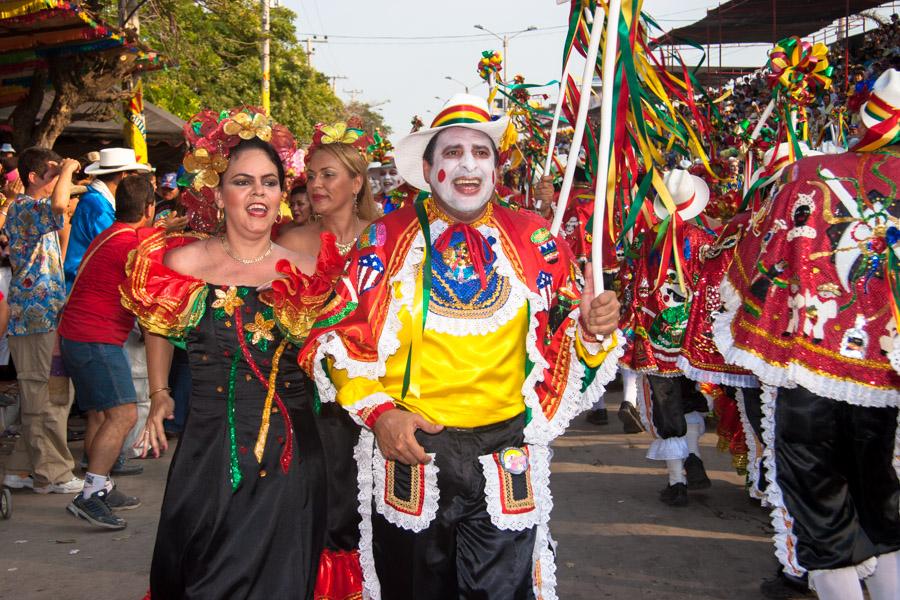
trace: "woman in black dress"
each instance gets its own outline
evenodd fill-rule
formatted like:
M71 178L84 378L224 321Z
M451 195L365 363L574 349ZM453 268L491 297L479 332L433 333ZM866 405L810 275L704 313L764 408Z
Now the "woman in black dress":
M123 303L132 308L148 331L147 344L152 407L144 439L155 454L167 447L162 421L172 416L174 406L167 385L173 340L186 346L192 375L190 412L170 469L151 568L151 598L158 599L312 598L324 532L325 510L325 478L322 448L313 418L313 384L297 366L298 336L278 328L270 291L257 291L278 277L276 262L287 259L309 274L315 269L315 258L292 252L272 243L269 235L277 216L284 186L284 165L269 139L285 140L284 131L272 128L265 117L245 108L219 119L212 113L201 114L185 126L194 149L185 159L186 170L194 173L195 226L204 224L203 203L208 201L224 215L224 232L210 236L150 236L132 257L129 281L122 287Z

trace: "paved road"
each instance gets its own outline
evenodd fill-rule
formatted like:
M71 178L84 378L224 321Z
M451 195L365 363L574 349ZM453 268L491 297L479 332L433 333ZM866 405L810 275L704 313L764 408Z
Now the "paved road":
M766 513L745 496L741 480L730 467L730 456L715 451L715 436L707 432L702 441L705 460L713 488L693 495L687 508L669 508L655 498L665 482L665 470L643 458L650 440L646 434L624 436L612 410L610 426L596 427L579 418L555 447L552 484L555 503L551 531L559 543L557 569L559 597L563 600L633 600L649 598L672 600L756 600L758 582L775 571ZM139 600L147 588L148 571L168 463L166 459L143 461L144 475L118 479L121 490L141 496L143 507L123 514L130 526L119 533L93 529L64 511L69 498L57 495L40 496L28 491L14 493L12 519L0 522L0 599ZM80 457L81 443L72 443L73 454ZM619 405L613 396L611 406Z

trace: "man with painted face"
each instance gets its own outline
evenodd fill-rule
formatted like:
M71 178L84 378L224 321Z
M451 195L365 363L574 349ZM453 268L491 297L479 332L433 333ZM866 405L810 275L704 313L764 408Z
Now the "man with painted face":
M420 190L406 181L399 171L394 156L385 156L382 162L380 182L384 199L383 206L385 215L407 204L412 204L419 196Z
M497 146L508 119L491 120L485 100L460 94L447 103L430 128L414 132L398 143L395 157L400 175L431 196L408 204L370 225L348 257L349 270L302 351L301 364L315 376L322 401L339 401L363 428L356 454L359 466L361 529L360 556L367 593L387 599L479 597L493 599L550 597L556 580L548 523L552 500L549 489L550 442L563 432L573 417L591 406L615 374L622 336L616 332L619 304L611 292L594 295L589 276L584 280L566 244L550 234L545 220L529 212L512 210L491 202L497 179Z

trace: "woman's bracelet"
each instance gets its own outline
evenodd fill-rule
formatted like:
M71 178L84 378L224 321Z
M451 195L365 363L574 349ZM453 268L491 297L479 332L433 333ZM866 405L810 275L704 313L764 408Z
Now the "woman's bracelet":
M171 392L171 387L165 386L167 387L162 387L155 390L149 393L149 397L152 399L153 396L158 393L163 391L170 392Z

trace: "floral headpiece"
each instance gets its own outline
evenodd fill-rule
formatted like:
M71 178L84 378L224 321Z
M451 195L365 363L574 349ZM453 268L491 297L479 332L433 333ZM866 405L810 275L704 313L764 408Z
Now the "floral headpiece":
M370 162L375 162L384 163L384 160L387 155L395 149L389 140L381 137L380 130L376 129L373 135L373 143L367 147L367 155Z
M196 231L211 232L218 226L217 211L214 200L214 188L219 185L221 174L225 172L232 149L242 141L257 138L272 145L284 164L286 177L291 179L300 172L297 168L297 147L293 136L287 128L276 123L258 107L242 106L217 113L207 109L192 117L184 126L185 138L190 148L183 160L185 172L178 183L187 188L182 196L182 201L187 209L190 227ZM302 166L302 154L299 162Z
M372 141L359 126L358 120L352 118L346 122L338 122L332 125L320 123L315 126L315 130L307 154L310 155L321 146L338 143L352 146L365 157L368 147Z

